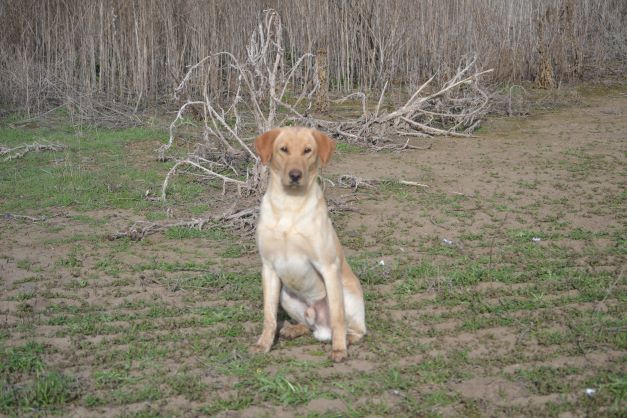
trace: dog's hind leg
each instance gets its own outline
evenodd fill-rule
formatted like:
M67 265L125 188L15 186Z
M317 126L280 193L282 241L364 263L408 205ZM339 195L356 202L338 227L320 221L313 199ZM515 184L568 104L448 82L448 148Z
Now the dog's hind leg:
M280 295L280 302L281 306L285 311L296 323L306 325L307 323L305 315L305 312L307 308L307 304L300 298L292 292L285 287L282 287Z
M305 319L307 323L313 331L313 335L317 340L325 342L331 341L332 337L332 332L329 321L330 316L327 298L326 297L319 300L307 308L305 312Z
M297 324L284 325L280 332L281 336L287 339L292 339L312 331L315 338L321 341L331 341L331 329L329 323L329 312L328 303L326 297L320 300L311 305L307 305L304 301L284 287L281 292L280 301L283 308L288 314Z

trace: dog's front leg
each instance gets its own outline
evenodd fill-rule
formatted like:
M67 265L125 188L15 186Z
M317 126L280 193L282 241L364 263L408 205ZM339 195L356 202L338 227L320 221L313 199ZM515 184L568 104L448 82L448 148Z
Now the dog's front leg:
M281 283L278 276L272 267L264 261L262 269L262 274L264 305L264 318L263 331L256 344L251 347L250 352L268 352L273 344L276 335L277 323L277 313L281 288Z
M330 322L332 333L332 351L330 358L335 362L341 362L347 358L346 328L343 289L341 279L340 261L337 258L333 263L321 267L321 272L325 285L329 306Z

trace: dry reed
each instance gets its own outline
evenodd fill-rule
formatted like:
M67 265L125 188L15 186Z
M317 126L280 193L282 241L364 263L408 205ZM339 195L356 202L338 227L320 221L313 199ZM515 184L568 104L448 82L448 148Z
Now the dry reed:
M161 103L171 95L190 65L215 52L231 51L237 59L245 58L249 38L265 8L274 8L281 15L285 28L285 58L288 63L307 52L326 51L328 63L326 74L331 91L342 93L357 90L380 89L388 82L411 91L436 72L444 79L450 78L462 55L480 56L479 68L494 68L491 81L511 83L528 80L551 86L566 80L592 78L611 70L624 71L627 40L626 24L627 4L624 0L335 0L292 1L288 0L185 0L159 1L93 0L10 0L0 3L0 103L4 109L21 109L30 112L64 105L70 112L92 107L94 112L129 113L149 104ZM207 85L215 94L227 93L235 84L237 71L226 70L208 76ZM312 78L315 70L313 64L298 75L303 83ZM110 104L105 109L94 106L94 102Z

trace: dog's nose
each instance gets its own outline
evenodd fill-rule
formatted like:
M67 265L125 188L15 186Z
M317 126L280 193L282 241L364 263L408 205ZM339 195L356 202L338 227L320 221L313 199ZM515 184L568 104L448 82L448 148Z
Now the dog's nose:
M301 171L296 169L293 169L288 172L290 178L293 183L298 183L299 181L302 177L302 173Z

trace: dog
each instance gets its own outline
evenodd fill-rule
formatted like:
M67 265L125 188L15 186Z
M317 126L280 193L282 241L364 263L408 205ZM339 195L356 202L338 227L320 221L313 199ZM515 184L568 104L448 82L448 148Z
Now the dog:
M300 127L289 127L270 130L257 137L254 143L262 164L269 166L269 184L261 203L257 232L257 243L262 262L262 275L264 306L263 331L257 342L251 348L251 352L269 352L275 339L277 327L277 312L279 303L296 324L285 323L280 332L281 337L291 339L312 332L316 339L332 343L331 359L336 363L347 359L347 344L355 344L366 334L365 309L361 285L346 260L341 246L328 214L327 204L317 180L319 168L326 165L335 149L335 142L321 131Z

